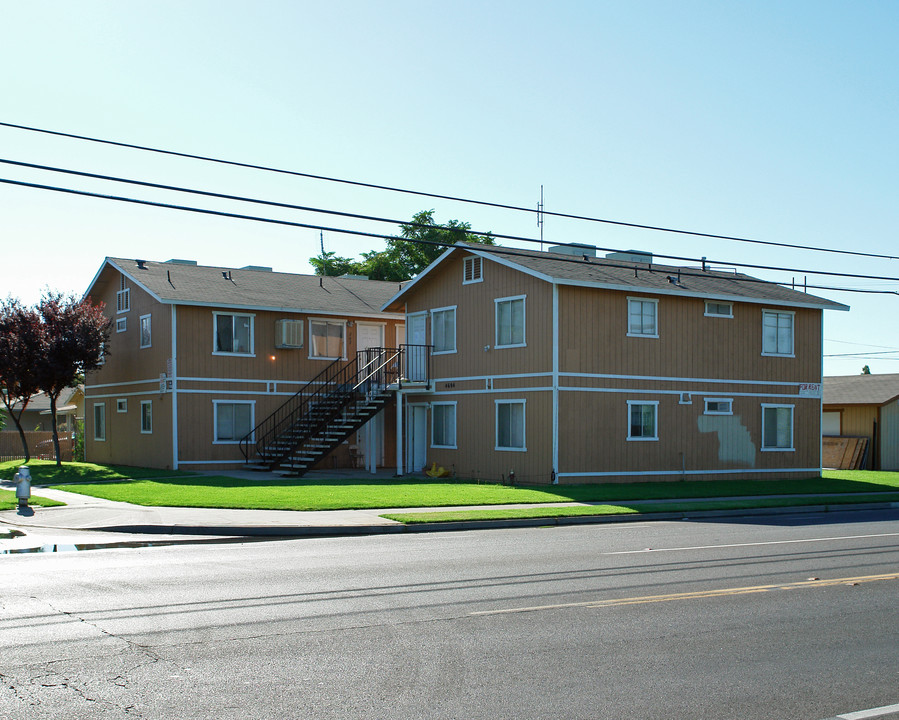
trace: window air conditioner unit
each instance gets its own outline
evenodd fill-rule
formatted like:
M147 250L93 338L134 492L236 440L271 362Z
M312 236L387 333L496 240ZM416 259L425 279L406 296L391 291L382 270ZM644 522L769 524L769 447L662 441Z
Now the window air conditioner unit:
M303 348L303 320L297 320L283 319L276 321L276 348L282 349L299 348Z

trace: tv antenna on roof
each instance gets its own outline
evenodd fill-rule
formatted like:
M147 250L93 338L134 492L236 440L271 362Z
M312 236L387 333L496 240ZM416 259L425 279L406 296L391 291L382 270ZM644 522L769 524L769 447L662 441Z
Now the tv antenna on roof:
M541 183L540 190L540 199L537 205L536 220L537 225L540 231L540 250L543 251L543 244L544 208L544 201L543 186Z

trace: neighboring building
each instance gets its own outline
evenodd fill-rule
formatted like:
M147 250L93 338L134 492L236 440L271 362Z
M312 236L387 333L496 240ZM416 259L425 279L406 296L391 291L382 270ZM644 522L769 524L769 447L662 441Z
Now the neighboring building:
M76 421L83 420L84 398L83 385L72 388L68 388L61 393L57 401L57 424L59 432L73 432L76 427ZM28 432L35 431L39 432L52 431L52 422L50 406L50 398L44 393L39 393L32 396L21 416L20 421L24 431ZM17 432L15 424L4 409L0 409L0 414L4 419L4 431L10 431ZM16 412L19 406L18 402L12 407Z
M279 273L253 266L237 269L200 266L190 261L155 262L107 257L85 294L104 303L113 322L105 365L88 375L85 385L85 456L88 461L163 468L213 469L238 467L245 462L244 451L253 457L254 429L327 367L355 360L357 349L390 346L403 342L403 316L379 309L399 289L399 283ZM363 457L370 465L396 465L393 408L387 407L365 426L364 431L342 440L322 461L325 467L354 465ZM240 443L250 434L250 443Z
M826 437L868 438L864 469L887 470L899 470L899 374L861 374L850 376L824 377L824 386L822 426L822 435Z
M385 311L405 314L408 342L433 346L429 389L402 389L401 471L439 464L461 476L535 483L732 478L797 478L818 475L821 465L822 326L824 309L848 310L847 306L730 271L659 266L645 253L619 253L596 259L594 250L569 247L543 252L460 244L445 253L383 306Z

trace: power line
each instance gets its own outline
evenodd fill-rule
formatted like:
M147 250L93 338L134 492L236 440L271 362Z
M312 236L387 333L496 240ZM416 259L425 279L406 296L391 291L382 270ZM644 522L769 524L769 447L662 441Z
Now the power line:
M0 126L32 132L102 144L243 168L276 173L291 176L380 190L522 212L535 213L533 208L435 193L319 175L280 168L146 146L5 122L0 122ZM784 243L695 231L686 230L559 212L547 211L541 208L537 212L543 215L605 224L629 228L754 244L854 256L895 260L897 256L789 243Z
M356 219L403 225L425 229L435 226L392 219L247 197L138 180L6 159L0 159L1 163L66 174L165 190L289 209L333 215ZM762 265L719 260L702 261L723 266L838 277L899 282L899 277L877 276ZM141 203L137 199L101 194L97 194L50 186L3 180L10 184L20 184L31 187L136 203ZM463 232L471 235L531 243L540 243L537 239L468 229ZM655 257L686 262L699 262L696 258L672 255L656 254ZM148 203L163 207L211 214L215 212L175 205ZM269 219L225 213L225 215L243 219L255 219L261 221L276 222ZM393 236L361 232L356 234L369 237L388 238ZM598 250L609 252L621 252L620 248L594 246ZM840 289L847 292L867 292L874 293L878 291L845 288ZM321 229L313 225L298 224L297 227ZM893 291L879 291L881 294L893 294Z
M254 221L263 223L383 239L391 237L383 234L283 220L159 202L72 189L1 178L0 183L67 194L111 200L146 206L178 210L206 215ZM618 264L601 260L582 259L558 254L553 256L553 261L583 264L602 267L621 267ZM479 245L477 249L481 252L512 256L531 257L530 252L501 246ZM854 290L827 286L803 285L814 289L818 289L876 294L892 294L899 295L899 291ZM773 284L781 284L747 276L724 274L719 271L719 276L738 282ZM709 271L696 271L680 268L680 274L686 277L709 277ZM415 239L410 242L432 246L451 247L454 243ZM654 272L650 264L643 272ZM842 275L838 273L819 273L824 274ZM782 268L768 268L778 270L786 270Z
M882 352L870 352L854 353L832 354L826 354L822 357L868 357L878 355L883 355L894 354L899 351L884 351ZM892 359L890 358L879 358L882 359ZM891 358L894 359L899 359L899 358Z

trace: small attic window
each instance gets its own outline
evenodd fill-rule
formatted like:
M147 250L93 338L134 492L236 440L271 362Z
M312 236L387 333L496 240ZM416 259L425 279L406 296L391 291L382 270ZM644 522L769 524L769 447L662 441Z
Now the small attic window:
M463 284L468 284L483 281L482 268L482 258L478 256L469 256L464 259Z
M117 292L116 303L117 313L121 313L130 311L130 290L126 284L126 279L123 273L120 277L120 288Z

